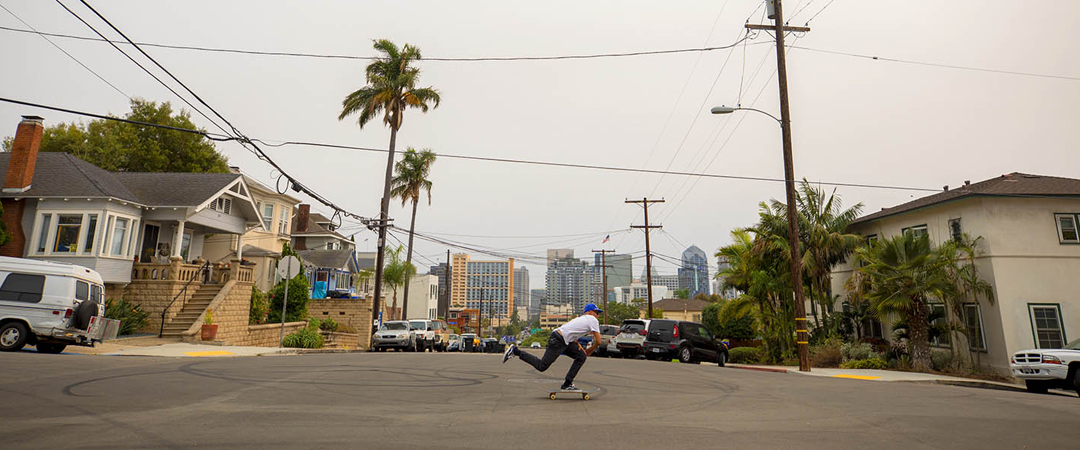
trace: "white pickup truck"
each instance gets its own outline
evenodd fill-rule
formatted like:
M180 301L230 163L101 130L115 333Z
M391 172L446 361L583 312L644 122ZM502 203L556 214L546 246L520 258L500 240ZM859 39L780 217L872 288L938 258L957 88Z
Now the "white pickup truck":
M1046 393L1051 388L1074 389L1080 394L1080 338L1067 344L1061 349L1035 349L1016 352L1010 360L1010 368L1013 375L1018 378L1025 381L1028 391L1035 393Z

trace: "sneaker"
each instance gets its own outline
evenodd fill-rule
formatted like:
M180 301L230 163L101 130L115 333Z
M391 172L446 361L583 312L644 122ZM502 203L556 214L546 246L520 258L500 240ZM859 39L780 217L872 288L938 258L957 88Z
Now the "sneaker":
M560 388L561 390L566 391L581 391L581 389L572 384L568 384L570 385L565 385Z
M511 344L507 349L505 353L504 354L504 358L502 362L504 363L506 362L514 356L515 356L516 345Z

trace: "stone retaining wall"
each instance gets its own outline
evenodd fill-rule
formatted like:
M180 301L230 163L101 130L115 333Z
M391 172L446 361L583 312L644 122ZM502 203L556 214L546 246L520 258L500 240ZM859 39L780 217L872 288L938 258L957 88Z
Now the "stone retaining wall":
M249 325L247 327L245 336L238 343L229 343L232 345L274 347L278 346L281 333L281 323L273 324ZM291 322L285 324L285 336L307 326L307 321Z
M308 311L309 317L321 320L330 318L336 322L356 328L359 338L356 344L359 348L367 348L369 344L369 338L372 334L372 299L312 299L308 305Z

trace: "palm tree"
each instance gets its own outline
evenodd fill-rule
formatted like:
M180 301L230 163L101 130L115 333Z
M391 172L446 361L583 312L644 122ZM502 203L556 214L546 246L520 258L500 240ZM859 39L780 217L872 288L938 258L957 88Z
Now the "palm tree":
M391 134L379 220L387 220L390 198L390 188L397 135L403 121L403 114L406 108L417 108L426 113L428 109L440 106L439 92L430 87L417 88L420 70L411 64L421 59L420 49L406 43L401 49L389 40L381 39L374 42L373 48L384 55L378 57L366 67L365 74L367 85L348 95L342 102L342 111L337 119L341 120L358 113L358 124L361 129L381 112L384 124L390 127ZM373 315L377 315L381 295L387 222L380 222L378 247L375 271L375 288L373 306Z
M416 272L416 268L410 264L405 263L400 257L403 247L399 246L395 249L391 249L387 251L389 259L383 272L382 281L388 284L393 291L393 301L391 311L391 320L397 320L404 317L404 312L401 318L397 317L397 292L400 287L408 284L408 282Z
M964 232L958 239L949 243L953 251L954 258L953 263L949 268L949 274L953 281L955 289L948 302L955 318L965 318L965 305L972 303L978 304L981 297L987 299L992 305L995 299L993 286L988 282L979 276L978 270L975 264L976 260L982 253L980 249L982 237L972 238ZM981 364L981 354L970 345L974 337L970 335L968 328L965 323L954 323L951 328L957 331L957 344L952 347L954 358L974 369ZM966 356L963 351L966 347L968 351Z
M936 249L931 246L927 235L916 236L908 231L887 240L874 241L867 246L856 249L857 264L856 271L864 276L871 289L863 295L871 302L879 317L883 318L891 314L896 314L906 321L913 368L918 371L929 371L932 367L929 340L929 323L930 311L929 302L933 299L944 299L949 297L955 288L948 274L954 252L949 245Z
M437 157L429 148L419 152L412 148L408 148L404 155L403 159L396 164L396 174L391 181L391 197L400 198L403 207L411 200L412 208L406 263L411 265L411 256L413 251L414 229L418 203L422 190L426 191L429 204L430 206L432 182L427 179L432 165ZM409 288L410 283L406 283L404 289L402 310L408 312Z

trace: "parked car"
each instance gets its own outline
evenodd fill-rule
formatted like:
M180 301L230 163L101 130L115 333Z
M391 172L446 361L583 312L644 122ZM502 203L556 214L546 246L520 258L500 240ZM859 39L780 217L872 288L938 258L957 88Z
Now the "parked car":
M387 349L398 349L404 351L416 351L417 347L417 343L416 332L408 321L389 321L382 324L373 337L372 342L372 349L376 351L384 351Z
M621 325L617 335L614 340L616 349L623 358L634 358L644 354L643 348L644 342L647 336L647 332L651 319L625 319Z
M445 351L460 351L461 343L461 336L456 334L448 334L448 341L446 345Z
M1025 381L1028 391L1035 393L1046 393L1049 388L1073 389L1080 395L1080 339L1067 343L1063 349L1039 349L1023 350L1015 353L1010 360L1010 368L1014 376Z
M618 334L619 327L612 325L601 325L600 330L601 340L600 345L596 350L595 355L603 357L608 357L619 352L614 343L614 339Z
M533 342L532 344L531 342L530 348L537 349L542 348L541 344L538 342Z
M666 360L677 358L683 363L700 363L701 361L714 362L723 367L728 359L728 349L726 345L715 339L705 326L699 323L664 319L654 319L650 322L648 332L644 345L646 358Z
M422 352L427 350L436 351L441 351L445 348L447 336L449 335L449 330L448 326L444 321L438 320L410 320L409 323L416 331L417 341L417 349Z
M69 345L91 346L106 339L114 339L119 327L119 321L104 318L105 303L103 280L99 273L89 268L70 264L0 256L0 351L19 351L26 345L34 345L40 353L60 353Z

